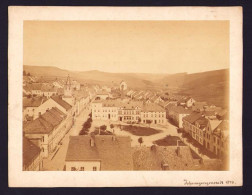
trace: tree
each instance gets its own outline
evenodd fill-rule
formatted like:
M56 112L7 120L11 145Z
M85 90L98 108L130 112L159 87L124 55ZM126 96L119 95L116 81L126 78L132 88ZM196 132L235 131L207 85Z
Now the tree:
M31 76L31 75L28 71L27 76Z
M142 142L143 144L143 139L144 138L140 137L139 136L138 141L141 147Z
M114 127L114 125L112 124L110 124L110 128L113 129Z
M108 128L107 127L106 125L102 125L101 127L100 125L100 129L103 131L104 131Z

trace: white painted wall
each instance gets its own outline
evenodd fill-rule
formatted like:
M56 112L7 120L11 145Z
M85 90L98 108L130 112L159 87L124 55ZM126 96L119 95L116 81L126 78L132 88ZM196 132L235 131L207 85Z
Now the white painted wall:
M93 171L93 167L96 167L97 171L100 171L101 169L101 165L100 161L66 161L65 163L66 167L66 171L71 171L73 166L74 167L78 170L75 171L81 171L81 167L84 167L84 171Z

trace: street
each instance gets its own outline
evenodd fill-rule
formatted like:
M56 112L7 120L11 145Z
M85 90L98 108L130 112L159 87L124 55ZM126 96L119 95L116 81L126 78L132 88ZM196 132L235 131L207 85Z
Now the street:
M69 136L77 136L82 128L82 124L86 121L90 112L89 106L88 108L83 110L80 114L80 115L76 117L76 119L75 123L68 133L65 136L62 140L62 145L59 145L59 147L56 151L56 152L48 156L48 158L44 159L43 162L43 170L46 171L62 171L64 167L65 161L69 140Z

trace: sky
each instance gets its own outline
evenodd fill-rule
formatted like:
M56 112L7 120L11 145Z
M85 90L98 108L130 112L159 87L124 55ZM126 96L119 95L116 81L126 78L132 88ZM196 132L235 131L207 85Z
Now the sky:
M82 71L97 70L107 72L125 72L148 73L166 73L170 74L184 72L192 73L229 68L229 21L24 21L24 46L23 61L24 65L43 66L55 66L62 69L77 71Z

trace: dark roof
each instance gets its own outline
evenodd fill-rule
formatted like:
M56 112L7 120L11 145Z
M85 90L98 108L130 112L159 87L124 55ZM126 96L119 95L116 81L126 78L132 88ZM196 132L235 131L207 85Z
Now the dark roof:
M47 134L51 132L56 126L60 124L63 119L66 115L64 114L56 108L55 107L46 112L36 119L32 121L28 121L24 123L23 127L23 131L28 134Z
M172 106L174 107L170 107L170 109L177 113L182 114L191 114L192 112L192 110L186 109L184 107L180 106Z
M45 97L33 97L29 98L25 97L23 99L23 107L37 107L39 106L47 100L47 98Z
M36 158L40 153L40 148L27 139L28 138L23 137L23 165L25 166L29 166L31 164L32 160Z
M195 112L191 113L191 114L184 117L183 120L187 121L192 124L197 120L202 117L202 114L198 112Z
M57 96L52 96L51 98L57 103L61 106L68 111L68 110L72 108L72 106L68 103L61 98L63 97Z
M204 129L207 125L209 121L207 121L209 120L204 117L199 117L201 118L197 119L195 123L197 123L198 124L200 129Z
M26 87L27 89L34 90L41 90L41 89L43 85L42 83L33 83L31 84L27 84Z
M146 112L165 112L165 109L159 105L154 103L148 103L150 104L145 104L143 107L143 111Z
M98 135L94 136L94 140L95 144L92 148L90 144L91 136L74 136L70 137L67 154L66 157L66 161L75 161L96 160L101 160L101 170L132 170L133 166L131 148L131 140L129 136L116 136L116 140L112 140L112 136L108 135Z
M162 165L166 164L168 166L168 170L190 170L194 169L194 164L193 159L190 148L187 146L180 146L180 155L178 155L178 151L176 146L157 146L155 145L151 147L141 147L135 148L135 150L133 153L133 160L134 170L162 170Z

